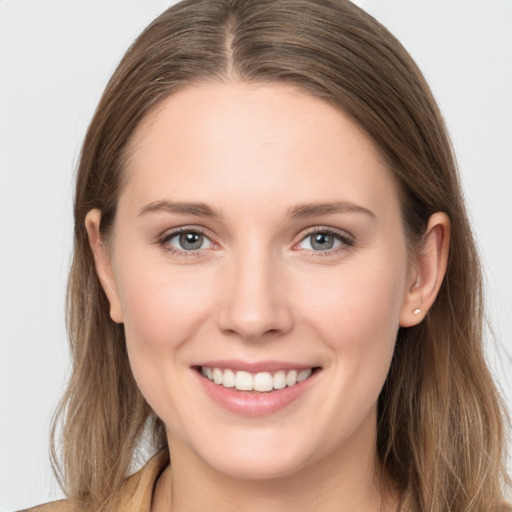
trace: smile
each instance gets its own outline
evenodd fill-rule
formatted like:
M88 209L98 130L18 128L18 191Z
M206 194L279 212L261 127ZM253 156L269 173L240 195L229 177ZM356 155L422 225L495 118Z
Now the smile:
M276 413L291 406L312 389L319 380L322 366L308 366L280 361L267 361L251 362L236 360L217 361L203 362L196 366L191 367L201 387L213 402L222 408L238 415L249 417L260 417Z
M203 366L199 368L202 375L213 383L226 388L234 388L239 391L254 391L262 393L294 386L304 381L310 377L314 368L301 369L281 370L274 372L264 372L252 373L245 371L237 371L227 368L223 369L215 367L207 367Z

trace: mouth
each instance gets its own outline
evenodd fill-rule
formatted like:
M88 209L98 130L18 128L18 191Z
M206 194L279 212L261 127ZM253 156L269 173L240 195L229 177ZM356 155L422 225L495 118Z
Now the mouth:
M291 388L309 379L315 373L321 370L319 367L315 367L291 369L283 369L272 372L268 371L252 372L212 366L200 366L195 368L201 376L218 386L238 391L262 393L268 393L287 388Z
M322 367L302 365L295 363L272 361L248 362L232 360L202 362L192 367L201 387L212 401L223 409L240 416L245 416L250 418L263 417L289 409L295 403L301 403L301 397L311 394L307 391L316 387Z

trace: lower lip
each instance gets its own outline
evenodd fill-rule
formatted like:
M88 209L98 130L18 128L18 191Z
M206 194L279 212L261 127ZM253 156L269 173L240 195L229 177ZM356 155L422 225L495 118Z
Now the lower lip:
M227 388L221 385L216 384L204 377L198 372L194 370L200 383L210 397L218 404L224 408L234 413L245 416L255 417L269 415L277 412L285 408L298 399L311 387L320 372L316 371L307 379L293 386L269 392L258 393L258 392L239 391L234 388Z

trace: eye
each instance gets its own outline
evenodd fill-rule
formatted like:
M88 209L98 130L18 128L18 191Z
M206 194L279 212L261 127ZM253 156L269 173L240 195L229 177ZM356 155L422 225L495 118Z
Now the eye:
M299 248L311 251L320 252L335 250L343 246L349 246L353 245L353 241L348 237L340 233L328 230L318 230L305 236L298 245Z
M162 244L166 246L171 250L182 251L188 252L211 248L213 243L202 233L195 230L188 229L186 230L181 230L177 232L171 233L165 236L162 241Z

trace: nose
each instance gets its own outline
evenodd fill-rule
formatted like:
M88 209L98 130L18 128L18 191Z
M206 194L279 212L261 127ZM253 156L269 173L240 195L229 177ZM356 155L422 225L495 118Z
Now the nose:
M269 337L273 338L291 331L293 325L293 320L290 299L286 292L285 279L277 263L273 261L271 256L262 251L254 252L247 251L233 260L224 282L218 321L219 328L224 332L237 335L247 341L257 341Z

